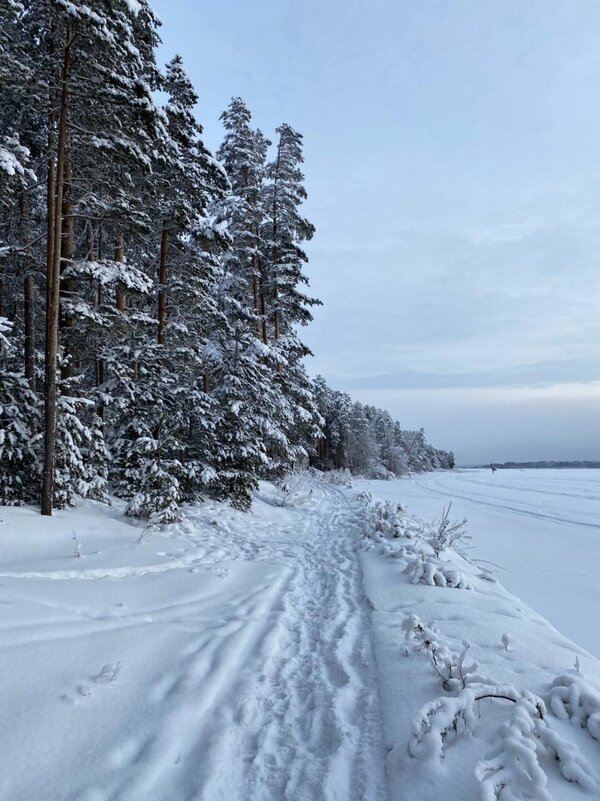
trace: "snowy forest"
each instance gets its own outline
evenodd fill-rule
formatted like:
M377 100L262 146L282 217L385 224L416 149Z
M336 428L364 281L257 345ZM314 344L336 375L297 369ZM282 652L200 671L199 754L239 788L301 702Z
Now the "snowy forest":
M159 24L146 0L1 0L0 49L0 504L39 503L43 514L74 504L78 496L108 501L109 492L128 500L128 514L158 523L177 521L181 504L207 497L229 500L240 509L248 508L259 478L277 478L307 463L321 470L347 469L376 479L453 465L453 455L429 446L422 431L405 431L384 411L358 403L307 374L301 331L319 301L309 295L304 244L314 236L314 226L301 214L305 192L301 134L284 122L270 138L256 128L245 101L235 97L221 116L224 139L214 155L205 147L196 113L197 94L178 56L163 69L156 63Z

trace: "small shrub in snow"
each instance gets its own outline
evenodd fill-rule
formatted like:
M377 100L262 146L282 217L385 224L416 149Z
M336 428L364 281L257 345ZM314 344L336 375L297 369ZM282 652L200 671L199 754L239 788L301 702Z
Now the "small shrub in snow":
M546 789L547 778L538 761L538 755L545 752L555 760L563 777L570 782L576 783L586 789L596 789L597 783L589 765L574 745L567 742L550 727L542 699L527 693L517 700L511 714L509 721L503 724L500 731L500 742L497 753L491 758L479 763L476 768L476 775L482 783L482 801L551 801L551 797Z
M382 553L389 557L406 559L405 572L414 584L422 583L430 586L473 589L473 585L467 574L455 567L451 562L440 559L442 552L453 549L462 556L457 547L457 543L466 539L464 527L466 521L451 523L449 517L450 506L444 510L441 520L437 524L425 523L409 515L403 505L386 501L373 502L368 494L361 494L356 497L365 503L365 512L364 535L366 539L379 544Z
M402 656L409 656L413 654L424 652L431 656L439 647L438 641L439 635L439 631L434 623L424 624L417 615L412 614L405 617L401 625L405 638L405 644L401 649Z
M600 695L582 679L580 674L559 676L553 681L550 692L549 704L553 712L559 719L570 720L582 728L586 729L593 739L600 741Z
M576 746L566 741L547 725L538 725L538 735L549 753L557 761L561 773L566 780L578 784L585 789L591 790L596 789L598 785L590 766L580 753Z
M307 502L312 494L312 490L308 483L306 473L293 472L278 481L275 486L275 496L274 498L276 505L283 507L300 506Z
M434 758L443 759L446 746L457 737L472 731L476 721L474 692L467 689L458 695L453 697L444 696L433 700L421 708L412 723L413 733L408 744L408 749L410 756L424 760Z
M442 682L443 689L449 692L455 692L466 688L468 684L477 680L476 671L478 667L476 662L468 664L465 661L470 645L467 641L463 641L463 649L458 653L453 653L443 645L431 650L431 657L434 668Z
M443 760L447 747L458 737L472 734L478 717L477 702L487 699L513 704L508 719L500 725L497 734L498 743L492 756L478 763L475 770L476 776L481 783L482 801L552 801L546 788L547 778L538 759L539 754L549 755L558 762L559 771L567 781L577 783L585 789L596 789L597 782L589 765L574 745L565 741L550 727L545 706L542 699L528 692L520 693L512 687L484 686L466 687L454 696L446 696L435 699L421 708L411 724L413 732L408 744L408 752L412 758Z
M328 483L334 486L338 486L348 488L352 488L353 485L352 480L352 476L350 472L346 467L345 469L327 471L322 475Z
M470 646L468 642L464 641L462 650L455 654L446 646L440 643L439 630L434 623L424 624L417 615L407 615L401 625L407 644L403 646L402 653L405 657L420 652L428 654L434 669L441 681L443 689L448 692L453 693L463 689L471 682L485 681L475 673L478 667L477 663L466 664L465 660Z
M421 554L409 560L405 568L404 572L410 576L413 584L421 583L429 586L446 587L472 590L473 586L467 575L449 563L443 562L435 558Z
M466 532L465 527L467 522L466 518L461 521L457 521L451 522L449 516L452 504L450 503L448 507L443 509L442 517L433 532L429 538L429 542L436 557L439 557L442 552L451 548L456 550L459 542L464 541L469 538Z
M540 717L540 706L535 705L528 698L517 698L508 722L504 723L501 728L498 752L489 759L480 762L476 767L476 776L481 783L482 797L483 801L551 801L551 797L546 789L547 778L538 761L536 744L537 722Z
M367 506L365 517L365 535L376 540L410 539L418 536L422 529L420 522L407 514L406 510L402 505L388 501L378 501Z

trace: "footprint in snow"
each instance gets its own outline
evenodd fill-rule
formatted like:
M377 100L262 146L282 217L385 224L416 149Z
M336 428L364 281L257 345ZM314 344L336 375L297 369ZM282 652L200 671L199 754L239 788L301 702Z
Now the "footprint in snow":
M98 674L90 677L90 681L96 684L112 684L116 679L121 669L121 661L113 665L107 664L102 667ZM67 693L61 694L60 699L66 702L74 702L81 698L88 698L92 696L93 692L91 685L81 683L77 685L74 697Z
M91 680L98 684L112 684L116 679L121 669L121 663L119 660L115 665L105 664L102 668L99 673L93 676Z

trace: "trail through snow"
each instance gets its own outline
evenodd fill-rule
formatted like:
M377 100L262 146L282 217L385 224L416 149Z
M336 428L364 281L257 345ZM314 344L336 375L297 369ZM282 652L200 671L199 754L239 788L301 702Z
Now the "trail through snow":
M12 768L0 778L0 797L17 801L141 801L284 801L382 801L386 799L382 729L368 607L363 593L357 553L358 519L352 503L336 488L316 480L302 509L279 509L265 486L251 517L204 506L189 510L187 521L170 540L155 536L130 548L133 558L126 566L98 551L81 560L49 558L34 570L10 569L3 573L0 602L20 606L20 626L13 626L15 608L2 617L2 639L8 659L7 721L16 731L1 760ZM24 714L30 705L35 737L23 728ZM79 521L84 554L94 540ZM121 523L117 535L137 533ZM5 519L24 510L6 510ZM42 684L34 666L46 673ZM253 526L249 536L241 525Z

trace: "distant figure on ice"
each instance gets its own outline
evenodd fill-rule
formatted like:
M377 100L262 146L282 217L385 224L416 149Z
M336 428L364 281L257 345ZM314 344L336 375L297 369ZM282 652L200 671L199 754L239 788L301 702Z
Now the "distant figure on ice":
M495 467L493 463L490 463L490 467L493 475L495 473L497 468Z

